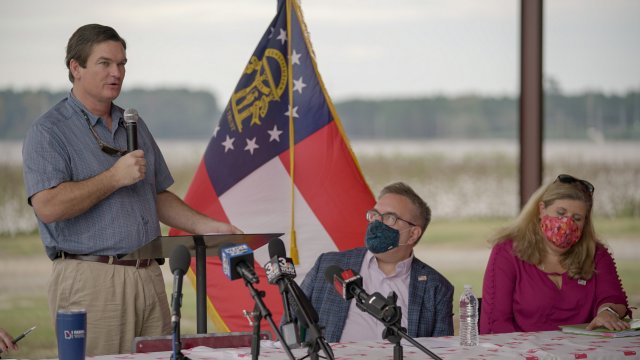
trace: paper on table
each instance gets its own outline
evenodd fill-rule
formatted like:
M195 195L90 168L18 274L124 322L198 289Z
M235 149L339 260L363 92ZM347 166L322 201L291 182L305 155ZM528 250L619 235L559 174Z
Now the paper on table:
M640 319L627 319L630 325L630 329L622 330L610 330L606 328L602 327L590 330L586 330L586 327L590 324L586 323L584 324L564 325L560 326L563 332L568 333L584 335L600 336L609 337L621 337L640 336Z

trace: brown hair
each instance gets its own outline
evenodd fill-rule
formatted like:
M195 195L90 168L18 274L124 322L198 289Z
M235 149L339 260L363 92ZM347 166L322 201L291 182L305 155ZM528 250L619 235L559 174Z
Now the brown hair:
M76 60L81 67L85 68L94 45L107 41L113 41L120 42L126 51L126 41L111 27L98 24L89 24L81 27L76 30L69 39L67 46L65 59L66 65L69 70L68 75L69 79L73 84L74 78L70 69L70 60Z
M496 244L512 238L514 252L520 259L535 265L540 265L544 259L546 251L545 243L546 239L540 228L539 208L538 204L542 202L546 208L557 200L566 199L581 201L588 205L581 237L578 242L562 255L561 262L566 268L569 276L576 279L590 279L594 270L594 257L596 244L600 242L596 236L591 217L593 202L592 195L579 183L566 183L555 181L538 189L529 199L514 222L510 225L501 229L490 239L490 243Z
M421 227L423 235L431 219L431 210L425 201L408 185L402 182L397 182L388 185L383 188L379 194L379 198L387 194L394 194L406 197L415 207L416 212L415 215L419 220L417 225Z

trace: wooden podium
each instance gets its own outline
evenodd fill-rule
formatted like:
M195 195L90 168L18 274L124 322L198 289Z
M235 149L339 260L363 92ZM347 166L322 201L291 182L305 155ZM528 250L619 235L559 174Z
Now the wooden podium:
M266 244L272 239L280 237L284 233L273 233L271 234L226 234L204 235L169 236L160 236L145 245L121 258L124 259L146 259L169 258L176 247L180 245L185 246L196 260L196 298L197 334L207 334L206 301L206 256L218 256L218 248L222 245L231 243L234 244L247 244L253 251Z

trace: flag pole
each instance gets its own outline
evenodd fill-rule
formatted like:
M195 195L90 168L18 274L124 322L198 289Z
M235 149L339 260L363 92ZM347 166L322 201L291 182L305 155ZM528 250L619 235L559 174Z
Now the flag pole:
M293 69L291 59L291 12L292 0L286 0L287 24L287 55L288 87L289 109L289 151L290 157L289 161L290 169L291 191L291 221L290 244L290 253L292 260L295 265L299 265L299 257L297 245L295 226L295 181L294 177L295 171L295 158L294 154L295 150L294 121L293 87Z

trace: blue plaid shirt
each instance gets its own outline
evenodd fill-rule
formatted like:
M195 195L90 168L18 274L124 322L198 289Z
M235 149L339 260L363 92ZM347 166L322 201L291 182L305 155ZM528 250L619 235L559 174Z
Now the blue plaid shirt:
M60 250L73 254L120 255L129 253L161 235L156 205L156 194L165 190L173 184L173 179L159 149L145 123L140 119L138 123L138 145L145 153L147 171L144 179L134 184L119 189L81 215L62 221L46 224L38 219L40 234L48 256L53 260ZM85 180L101 173L112 167L119 158L103 153L92 134L81 111L86 111L92 125L102 141L115 148L126 149L126 131L122 124L123 109L112 104L113 130L107 128L103 120L94 116L70 93L68 96L34 122L27 134L22 150L25 185L29 204L33 195L41 191L52 188L64 182Z

